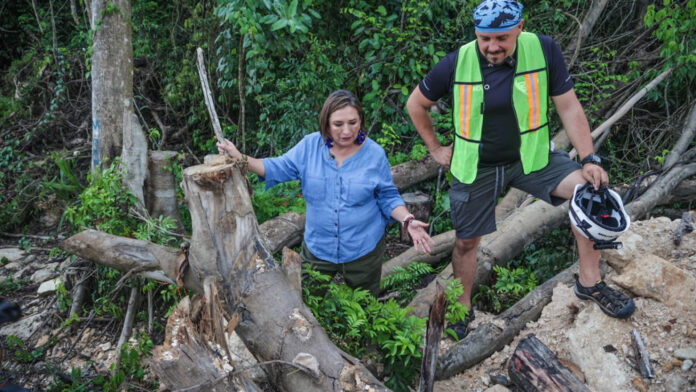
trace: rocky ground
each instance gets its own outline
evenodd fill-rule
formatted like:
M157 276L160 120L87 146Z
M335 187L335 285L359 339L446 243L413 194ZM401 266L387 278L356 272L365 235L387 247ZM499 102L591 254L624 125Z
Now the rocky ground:
M606 279L614 285L620 286L634 297L637 309L634 315L625 321L608 318L596 305L576 298L571 287L560 285L555 288L552 302L546 306L538 320L529 324L513 342L478 365L449 380L437 382L435 391L516 391L515 386L507 385L507 362L520 340L531 333L546 345L594 391L696 391L696 288L696 233L687 234L680 246L673 245L672 234L681 221L658 218L635 223L621 239L625 247L618 251L603 251L602 259L608 263ZM93 319L86 328L61 328L63 312L58 312L59 299L54 290L65 274L76 273L76 266L64 257L51 258L48 251L57 243L33 239L30 253L17 248L17 239L7 239L0 247L0 272L3 279L11 277L23 287L7 299L20 303L24 312L23 319L0 328L6 354L7 336L14 335L25 341L27 353L42 349L46 354L39 360L23 364L7 355L2 357L0 378L37 390L46 390L54 377L69 378L71 368L80 368L84 376L107 370L114 359L116 341L122 325L108 319ZM655 379L642 379L636 368L630 334L634 328L640 333L648 350L655 375ZM241 342L233 341L241 363L249 364ZM474 325L493 319L494 315L478 312ZM444 338L440 350L445 351L456 343ZM263 378L263 372L256 372L254 378ZM146 383L152 379L146 376Z

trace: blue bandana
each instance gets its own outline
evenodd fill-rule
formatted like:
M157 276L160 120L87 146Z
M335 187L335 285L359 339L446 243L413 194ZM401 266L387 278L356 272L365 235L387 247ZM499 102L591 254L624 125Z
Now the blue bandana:
M475 29L480 32L491 33L505 32L517 26L521 21L521 16L523 5L513 0L483 0L476 8L473 15L474 19Z

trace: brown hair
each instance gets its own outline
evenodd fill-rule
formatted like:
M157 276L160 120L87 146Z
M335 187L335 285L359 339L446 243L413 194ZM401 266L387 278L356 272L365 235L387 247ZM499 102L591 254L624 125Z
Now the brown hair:
M324 139L330 135L329 132L330 125L329 120L332 113L347 106L355 108L359 115L361 132L364 128L364 111L359 101L352 92L345 90L337 90L330 94L325 101L320 114L320 130L321 134Z

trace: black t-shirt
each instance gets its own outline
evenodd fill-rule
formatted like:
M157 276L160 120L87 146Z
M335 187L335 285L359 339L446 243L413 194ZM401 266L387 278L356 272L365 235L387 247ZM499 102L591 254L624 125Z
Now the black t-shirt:
M482 146L479 159L481 165L490 165L507 163L519 160L520 137L512 102L512 84L515 72L515 68L504 63L497 65L490 64L484 56L478 50L484 87L484 113L482 135ZM459 49L440 60L436 66L430 71L419 85L421 91L425 97L432 101L436 101L444 96L452 94L454 83L455 70ZM560 48L550 36L539 35L542 47L546 57L549 82L549 96L563 95L575 86L568 71ZM512 57L517 58L517 50Z

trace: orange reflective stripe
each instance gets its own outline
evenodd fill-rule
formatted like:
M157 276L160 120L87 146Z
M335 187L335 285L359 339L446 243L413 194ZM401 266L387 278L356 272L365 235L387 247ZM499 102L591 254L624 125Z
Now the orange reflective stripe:
M534 128L533 123L534 113L534 109L532 92L531 79L530 74L524 74L525 78L527 91L527 95L529 111L528 115L529 119L529 129L533 129Z
M465 85L461 85L457 86L459 87L459 104L460 102L459 114L460 128L462 135L460 136L465 137L464 130L465 132L464 125L464 120L465 114L464 107L465 109L464 95L464 91Z
M466 138L470 140L470 120L472 107L472 103L471 103L473 87L472 85L467 85L466 87L467 91L466 108Z
M538 72L533 73L533 83L534 105L534 109L535 117L534 115L535 123L533 129L535 129L540 126L540 112L539 114L540 109L539 98L540 96L539 91L539 87Z

